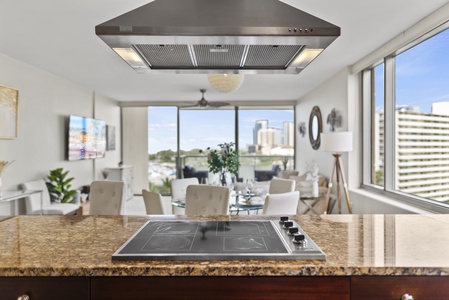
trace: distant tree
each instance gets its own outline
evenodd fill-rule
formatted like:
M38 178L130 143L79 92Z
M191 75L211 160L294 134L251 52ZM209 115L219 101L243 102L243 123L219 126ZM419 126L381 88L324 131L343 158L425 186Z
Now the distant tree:
M160 151L157 153L158 159L162 162L172 162L174 157L176 156L176 153L174 151L170 150L162 150L164 151Z
M375 178L376 184L383 184L384 180L384 174L383 170L377 170L375 174Z

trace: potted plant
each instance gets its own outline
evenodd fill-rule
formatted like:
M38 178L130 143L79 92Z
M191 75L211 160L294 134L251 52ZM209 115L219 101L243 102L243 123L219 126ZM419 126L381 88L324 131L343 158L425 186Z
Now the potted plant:
M234 143L226 143L218 144L219 149L215 149L211 150L209 146L207 149L207 161L210 172L214 173L219 174L220 178L220 183L225 186L228 183L226 178L226 174L229 173L234 174L232 175L237 176L238 170L239 165L240 167L239 157L237 152L234 148ZM205 151L200 150L200 154Z
M52 202L61 203L70 203L74 201L74 196L77 191L71 188L71 183L75 178L67 178L68 172L70 171L64 171L63 168L56 168L58 169L51 170L50 173L47 177L48 180L47 185L50 195Z

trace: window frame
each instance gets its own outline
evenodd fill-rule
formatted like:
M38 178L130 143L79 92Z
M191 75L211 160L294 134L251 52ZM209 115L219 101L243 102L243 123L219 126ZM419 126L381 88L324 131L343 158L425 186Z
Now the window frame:
M296 135L296 107L297 103L292 101L283 101L277 102L274 105L268 102L264 103L254 101L250 103L244 102L240 105L232 103L228 106L221 108L215 108L209 110L225 110L234 111L234 141L237 152L239 152L239 122L240 112L246 110L291 110L293 115L293 128L294 132L293 137L294 148L293 161L293 169L296 169L296 146L297 142ZM181 146L181 111L186 110L199 110L206 111L210 109L199 108L197 107L189 108L185 107L182 103L175 102L171 103L151 103L146 107L176 107L176 132L177 130L176 139L176 156L175 158L177 178L181 178L183 163L182 165Z
M439 202L411 194L408 194L395 189L395 156L396 150L395 139L395 113L396 101L395 96L396 86L395 79L396 75L395 70L396 65L395 60L398 55L435 36L449 28L449 19L444 23L426 32L412 41L399 47L389 55L385 55L382 59L360 71L362 105L363 123L362 136L363 134L362 159L363 177L361 187L369 191L415 207L439 213L449 213L449 204ZM384 186L377 185L372 182L372 172L373 146L372 141L374 112L375 114L374 84L373 71L375 67L383 63L384 65Z

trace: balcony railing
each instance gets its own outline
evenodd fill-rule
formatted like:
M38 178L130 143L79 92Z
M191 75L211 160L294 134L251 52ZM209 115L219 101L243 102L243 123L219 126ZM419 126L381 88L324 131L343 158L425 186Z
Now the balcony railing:
M160 163L154 160L149 162L148 177L150 190L159 192L164 195L170 195L170 181L176 178L192 177L207 178L209 183L213 183L217 178L216 174L211 174L208 170L207 157L204 155L183 155L177 160L179 163L177 168L176 163L176 157L173 158L173 163ZM290 170L294 170L294 157L282 155L240 155L240 163L238 180L243 181L249 180L262 181L269 180L277 171L285 169ZM184 171L187 166L195 174L185 174Z
M258 172L267 172L271 171L276 172L280 170L287 169L294 170L294 156L276 155L240 155L239 177L240 180L257 180L256 175L257 177ZM185 155L180 157L180 170L184 170L185 166L191 167L197 171L208 172L207 158L203 155ZM183 172L177 177L181 178L184 177ZM212 180L212 174L209 174L209 180Z

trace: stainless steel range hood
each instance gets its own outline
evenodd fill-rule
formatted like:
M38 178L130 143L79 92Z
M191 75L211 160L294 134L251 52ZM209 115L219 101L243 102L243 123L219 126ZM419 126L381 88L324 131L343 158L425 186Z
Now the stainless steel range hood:
M298 74L317 56L340 35L340 28L277 0L156 0L143 6L96 26L95 30L97 35L132 67L139 73L226 73L261 74Z

